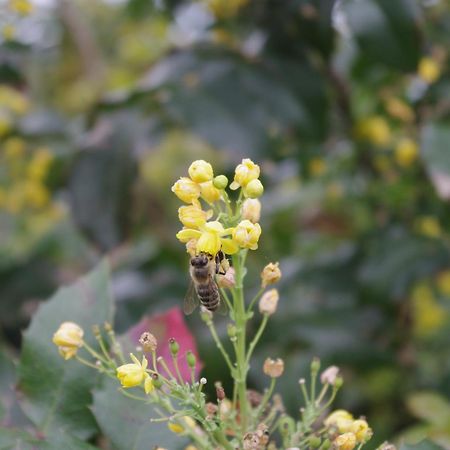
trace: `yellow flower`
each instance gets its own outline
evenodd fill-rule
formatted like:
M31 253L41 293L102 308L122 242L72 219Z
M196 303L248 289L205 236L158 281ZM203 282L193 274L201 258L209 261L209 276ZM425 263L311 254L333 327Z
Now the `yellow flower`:
M234 180L229 187L234 191L240 187L245 187L249 182L258 178L260 174L260 170L259 166L255 164L252 160L248 159L243 159L241 164L238 165L235 170Z
M200 184L201 193L201 197L209 203L212 203L219 200L221 196L221 191L214 186L212 181L208 181Z
M117 377L123 387L128 388L138 386L145 380L145 386L146 393L150 392L153 388L153 383L146 381L150 378L146 370L148 364L147 360L144 355L141 362L132 354L129 355L134 362L133 363L125 364L121 366L116 369L117 373Z
M203 160L198 160L193 162L190 166L188 170L189 175L192 180L197 183L201 183L212 180L214 175L213 174L213 168L210 164Z
M391 97L386 100L385 105L386 109L390 115L406 123L413 122L415 117L413 109L406 103L398 98Z
M263 194L264 190L264 188L260 180L258 179L254 179L256 180L251 180L243 189L244 196L250 198L254 199L259 197Z
M437 284L439 291L443 294L447 296L450 296L450 270L445 270L439 274L437 280Z
M182 433L184 431L184 427L181 425L177 423L173 422L168 422L168 427L171 432L179 434Z
M50 151L46 148L37 149L30 162L27 169L27 174L30 178L34 180L39 181L43 180L46 176L50 168L53 158L53 156Z
M325 419L324 424L328 427L332 426L337 428L340 433L344 433L349 431L353 422L353 417L350 413L345 410L335 410Z
M83 344L83 339L84 332L82 328L75 323L71 322L63 322L60 326L56 332L54 333L52 341L58 348L60 353L66 360L72 358L76 354L78 350Z
M318 177L322 175L326 172L327 168L326 162L321 158L314 158L310 160L308 165L310 174L314 177Z
M32 207L37 208L41 208L47 205L50 198L50 194L47 188L41 183L30 180L25 182L23 187L24 189L24 194L26 202Z
M418 69L418 73L421 79L430 84L434 83L439 78L441 74L441 70L439 64L433 59L429 57L423 57L419 62Z
M423 216L417 220L416 224L419 232L424 235L431 238L437 238L441 237L442 233L442 229L440 224L437 218L433 216Z
M7 159L15 159L20 158L24 154L26 146L25 142L23 139L16 137L11 137L5 141L4 146L4 154Z
M416 160L419 154L418 147L415 141L409 138L403 138L397 145L395 149L395 157L398 164L403 167L408 167L412 165Z
M261 210L261 202L257 199L247 198L243 203L241 209L241 215L242 219L246 219L252 221L250 222L256 223L260 220Z
M185 177L181 177L178 181L175 182L171 189L177 196L181 200L186 203L192 203L197 201L201 193L200 189L200 185L196 183L189 178Z
M14 11L22 15L27 15L31 13L33 9L33 6L29 0L10 0L9 3L10 8Z
M212 212L208 212L204 211L197 205L181 206L178 211L179 218L181 222L185 227L190 228L196 229L200 227L205 224L207 220L211 215Z
M380 116L371 116L359 122L357 126L356 131L357 135L361 138L366 139L372 143L377 146L384 147L390 143L391 139L391 132L388 124L384 118Z
M12 128L12 121L10 117L5 113L3 113L0 109L0 137L2 137L8 134Z
M229 18L234 16L238 13L240 8L241 8L247 4L249 0L206 0L207 5L210 10L214 15L216 17L220 19Z
M351 426L350 430L355 436L358 443L363 443L367 441L371 438L373 433L366 420L358 419L353 422Z
M342 434L335 438L333 442L335 448L339 450L353 450L356 445L356 437L354 433L350 432L345 432L347 433Z
M223 238L232 233L233 229L225 229L221 223L217 221L210 221L199 227L199 230L188 228L186 228L177 233L176 237L183 243L187 243L193 239L197 239L196 248L197 253L203 252L214 256L221 250L227 254L234 254L239 250L237 243L231 239Z
M258 223L254 224L248 220L242 220L233 231L232 235L234 240L240 247L255 250L258 248L258 241L262 231L260 226Z
M16 28L13 25L9 24L5 24L2 29L1 32L2 36L6 42L7 41L12 40L14 37L16 32Z

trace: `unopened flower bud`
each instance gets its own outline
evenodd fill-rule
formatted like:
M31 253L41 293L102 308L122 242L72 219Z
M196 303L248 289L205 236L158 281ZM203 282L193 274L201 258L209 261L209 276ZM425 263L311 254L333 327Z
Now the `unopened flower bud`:
M177 197L181 200L186 203L191 203L196 200L197 200L201 192L200 187L197 183L186 177L182 177L172 186L171 190L177 195Z
M330 366L321 373L320 379L322 384L327 384L334 385L338 376L339 370L340 369L336 366Z
M207 384L207 379L205 377L201 377L199 381L201 385L203 385Z
M347 432L340 435L334 439L333 444L336 449L341 450L352 450L355 448L356 444L356 438L355 434L351 432Z
M353 421L352 425L351 423L350 431L354 433L356 437L357 442L360 443L364 443L366 442L372 437L373 433L366 420L360 419Z
M316 357L312 359L311 366L311 372L316 375L320 368L320 359Z
M63 358L67 360L75 356L78 350L83 344L83 338L84 332L82 328L75 323L71 322L63 322L53 336L53 342L58 348L60 354Z
M336 378L334 384L334 388L336 389L340 389L342 386L344 382L343 378L339 376L337 377Z
M159 375L155 373L153 373L152 376L153 386L158 389L160 389L162 387L163 383L159 377Z
M188 351L186 354L186 359L187 363L190 368L194 368L196 365L196 358L192 351Z
M217 175L213 180L213 185L218 189L222 190L226 188L228 184L228 178L224 175Z
M248 198L243 202L241 209L241 215L242 219L246 219L251 221L253 223L259 222L261 213L261 203L258 199Z
M266 265L261 273L261 277L262 281L261 285L264 289L268 285L276 283L281 279L282 274L280 269L279 268L279 264L278 262L276 263L270 263Z
M206 309L207 308L203 308L202 307L200 316L202 320L206 323L207 323L211 322L213 316L212 312Z
M243 188L244 195L248 198L252 198L252 199L260 197L263 193L264 192L264 188L260 180L259 179L255 179L251 181Z
M139 339L139 343L140 343L144 352L155 352L157 348L157 341L154 335L149 332L143 332Z
M217 278L217 284L222 288L230 288L228 289L235 287L235 271L233 267L231 267L226 271L225 275L218 275Z
M106 332L110 332L113 331L113 328L111 323L107 321L104 324L104 328Z
M218 410L218 406L215 404L211 402L207 402L205 406L206 414L211 418L216 414Z
M177 341L173 338L170 338L169 341L169 348L171 353L173 357L176 357L178 355L179 349L179 345Z
M322 444L322 449L324 450L328 450L331 446L331 441L329 439L325 439L323 443Z
M92 331L94 335L96 338L100 337L101 333L100 328L98 325L93 325L92 327Z
M174 433L179 434L183 432L184 431L184 427L181 425L177 423L173 422L168 422L168 429Z
M311 436L309 439L309 443L312 448L318 448L320 446L321 442L321 441L320 437L316 436Z
M231 340L236 339L236 335L237 331L236 326L232 324L228 324L227 329L228 336L229 336Z
M269 358L267 358L264 363L263 368L263 372L268 376L272 378L276 378L280 377L283 373L284 369L284 363L282 359L278 358L276 360Z
M224 388L220 385L216 385L216 392L217 400L220 401L224 400L225 398L225 393Z
M192 180L197 183L200 183L212 180L213 176L213 169L210 163L203 160L195 160L190 166L188 170L189 175Z
M278 291L275 289L271 289L263 294L259 302L259 310L261 314L264 314L269 316L275 313L277 308L279 297Z

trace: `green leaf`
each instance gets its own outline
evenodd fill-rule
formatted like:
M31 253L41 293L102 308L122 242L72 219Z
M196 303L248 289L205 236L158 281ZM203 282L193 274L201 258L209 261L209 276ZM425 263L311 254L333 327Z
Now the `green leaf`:
M127 397L119 391L119 386L118 382L108 379L102 388L94 392L93 412L102 431L111 441L116 450L147 450L156 446L160 446L176 450L184 448L186 444L186 439L169 431L165 422L159 423L151 423L150 419L159 417L154 411L152 405Z
M448 156L448 142L450 142L450 126L445 123L431 123L425 127L422 133L422 155L430 177L436 190L442 199L450 199L450 159Z
M95 372L73 360L65 361L59 356L58 351L52 341L52 335L63 321L72 321L78 323L85 331L85 340L94 346L94 339L90 330L93 325L112 320L113 304L109 287L109 270L107 262L102 262L97 268L70 287L61 288L48 302L42 305L34 317L30 326L24 335L23 346L19 368L19 386L22 408L41 434L48 435L61 430L83 439L92 436L97 430L95 420L88 408L91 401L90 390L94 387L96 380Z
M446 399L434 392L420 392L411 395L407 400L407 404L410 411L418 418L426 420L435 425L441 425L450 424L450 404Z
M415 0L347 0L342 4L350 27L363 54L374 61L379 62L394 68L406 71L415 71L420 55L420 31L418 25L418 8Z

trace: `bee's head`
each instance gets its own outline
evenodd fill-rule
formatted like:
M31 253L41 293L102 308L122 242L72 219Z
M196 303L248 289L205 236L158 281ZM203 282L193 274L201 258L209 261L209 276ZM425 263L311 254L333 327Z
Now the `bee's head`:
M195 256L191 258L191 265L195 267L203 267L207 265L209 261L209 259L208 255L204 253L200 253L200 254Z

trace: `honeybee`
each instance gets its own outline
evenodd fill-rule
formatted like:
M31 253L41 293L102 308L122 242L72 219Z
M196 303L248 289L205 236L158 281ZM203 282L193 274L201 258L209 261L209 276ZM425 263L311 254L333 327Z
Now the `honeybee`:
M190 274L192 281L184 301L184 312L188 315L192 313L199 303L206 309L212 312L219 310L221 312L226 312L226 304L221 299L219 288L215 280L216 274L224 275L229 262L221 250L215 257L203 252L190 258Z

